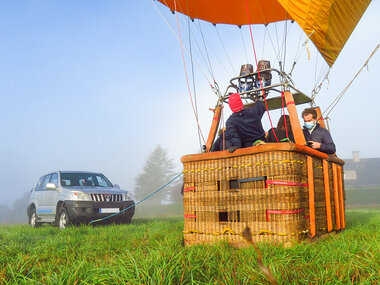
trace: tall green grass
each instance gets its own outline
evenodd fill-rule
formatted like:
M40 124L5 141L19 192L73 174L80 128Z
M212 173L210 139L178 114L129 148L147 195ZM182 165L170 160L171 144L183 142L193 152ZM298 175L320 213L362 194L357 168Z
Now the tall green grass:
M72 227L62 231L49 226L33 229L25 225L9 226L0 227L0 284L118 284L122 283L135 284L267 284L266 279L257 267L256 253L252 248L236 249L223 242L212 246L202 246L184 247L182 238L183 220L179 218L141 219L134 219L132 225L88 226ZM283 284L376 284L380 283L380 210L352 210L347 213L347 230L339 234L314 242L305 242L288 249L278 245L258 244L263 256L264 264L268 266L278 281Z

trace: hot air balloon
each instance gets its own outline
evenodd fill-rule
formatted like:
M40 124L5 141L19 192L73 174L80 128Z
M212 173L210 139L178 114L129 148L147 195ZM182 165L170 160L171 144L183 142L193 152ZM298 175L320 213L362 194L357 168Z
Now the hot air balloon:
M280 63L278 68L271 67L270 61L256 59L255 64L243 66L240 75L232 78L224 93L216 89L218 97L210 130L203 153L182 156L184 180L184 237L186 245L205 243L212 243L219 240L226 240L234 246L244 246L249 244L242 236L245 226L251 228L253 241L267 241L280 242L285 244L330 234L345 229L345 213L343 175L344 161L333 155L328 155L306 145L295 105L309 103L315 108L319 116L318 122L325 127L320 109L315 107L314 96L308 96L297 88L290 73ZM200 19L215 25L226 24L239 26L266 25L281 21L296 22L304 32L308 40L312 42L329 67L332 67L338 56L370 2L370 0L319 0L313 1L303 0L158 0L174 13L178 12L187 16L191 19ZM253 105L256 100L264 100L268 111L286 107L291 121L294 143L270 143L238 149L232 153L225 151L210 152L221 120L221 110L232 93L239 93L242 99L251 100Z

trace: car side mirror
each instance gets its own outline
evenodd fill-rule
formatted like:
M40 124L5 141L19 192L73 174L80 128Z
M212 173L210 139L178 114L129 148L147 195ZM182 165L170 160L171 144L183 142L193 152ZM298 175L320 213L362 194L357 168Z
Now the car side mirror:
M47 183L46 185L46 189L49 190L56 190L57 187L56 186L54 183Z
M114 184L113 187L113 188L120 189L120 186L118 184Z

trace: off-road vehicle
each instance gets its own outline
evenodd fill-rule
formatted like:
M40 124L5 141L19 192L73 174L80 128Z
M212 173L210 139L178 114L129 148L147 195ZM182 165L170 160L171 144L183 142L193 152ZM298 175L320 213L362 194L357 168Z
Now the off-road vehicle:
M58 171L41 177L31 191L29 204L27 208L27 212L29 219L29 224L33 227L37 227L43 223L51 223L56 225L62 229L68 225L74 223L87 223L94 220L108 216L115 213L122 212L106 220L121 223L130 223L135 210L134 203L131 194L127 191L123 190L117 185L113 185L102 173L70 171ZM129 207L128 211L122 211Z

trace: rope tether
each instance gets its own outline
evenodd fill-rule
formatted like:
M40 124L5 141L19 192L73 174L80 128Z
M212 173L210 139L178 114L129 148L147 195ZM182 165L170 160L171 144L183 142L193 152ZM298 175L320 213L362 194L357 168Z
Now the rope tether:
M123 210L105 217L100 219L90 221L90 224L97 222L102 221L117 215L143 202L163 189L170 184L175 180L180 177L183 173L181 172L173 178L167 183L161 187L144 198L136 203L124 209Z

